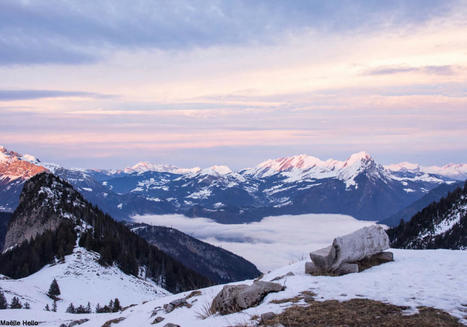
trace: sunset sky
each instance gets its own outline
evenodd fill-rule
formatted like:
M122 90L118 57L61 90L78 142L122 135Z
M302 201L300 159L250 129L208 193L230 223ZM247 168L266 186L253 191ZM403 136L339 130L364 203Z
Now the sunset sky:
M273 0L201 1L71 1L0 0L0 145L70 167L120 168L143 160L187 167L226 164L234 168L247 167L269 158L304 153L323 158L344 159L354 152L365 150L382 163L409 161L427 165L467 161L467 1L427 0L399 1L280 1Z

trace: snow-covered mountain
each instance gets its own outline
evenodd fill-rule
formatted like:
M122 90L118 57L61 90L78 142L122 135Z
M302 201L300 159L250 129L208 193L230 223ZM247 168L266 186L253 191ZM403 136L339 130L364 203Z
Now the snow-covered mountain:
M324 161L312 156L301 155L264 161L255 167L232 172L227 166L215 166L208 168L179 168L169 165L157 165L143 162L131 167L119 170L96 170L68 169L50 164L42 164L42 169L48 169L68 181L89 200L117 219L129 219L132 215L179 213L189 216L199 216L208 217L224 223L248 222L258 220L265 216L291 214L316 213L337 213L348 214L360 219L379 220L389 217L422 197L432 189L444 183L454 183L454 178L432 173L410 166L404 168L393 166L384 167L377 163L367 152L358 152L343 161L329 159ZM8 202L0 198L0 206L11 211L15 206L14 200L18 195L26 176L16 184L7 183L0 186L0 192L9 194Z
M451 192L440 200L429 205L412 217L408 223L402 223L396 227L389 230L388 231L393 247L420 249L434 248L467 249L467 183Z
M284 291L268 294L259 305L232 314L224 315L209 313L209 308L214 298L225 285L219 285L201 289L196 292L187 292L161 297L156 297L148 302L139 304L121 312L100 314L69 314L61 312L46 312L40 309L22 310L4 310L2 316L14 320L41 320L41 326L74 326L78 323L83 327L117 326L121 327L140 326L179 326L201 327L258 326L261 315L271 313L278 315L293 309L302 312L308 323L311 319L321 317L322 325L328 325L332 319L343 318L335 325L343 325L346 317L347 326L356 321L366 326L380 325L378 319L385 321L386 318L399 319L396 325L424 326L424 322L433 322L432 326L460 326L467 324L465 313L467 274L467 252L457 250L426 250L422 251L393 249L394 261L356 273L337 277L329 276L312 276L304 272L305 261L300 261L273 271L262 276L261 281L273 281L284 286ZM183 303L184 298L188 305L182 305L172 310L165 311L163 306L172 303ZM252 284L252 279L233 284ZM29 288L18 290L19 294L27 293ZM305 326L310 325L298 323L290 326ZM412 321L405 324L406 318ZM288 325L286 316L284 325ZM36 291L30 294L35 297ZM350 318L344 314L351 314Z
M467 179L467 164L463 163L456 164L452 163L441 166L420 166L422 165L406 162L401 162L403 163L393 164L385 166L388 170L395 172L399 172L403 171L415 173L423 173L439 175L457 180L463 181Z
M22 155L13 151L8 150L2 146L0 146L0 211L13 211L17 204L23 183L36 174L47 170L39 164L39 160L29 155Z

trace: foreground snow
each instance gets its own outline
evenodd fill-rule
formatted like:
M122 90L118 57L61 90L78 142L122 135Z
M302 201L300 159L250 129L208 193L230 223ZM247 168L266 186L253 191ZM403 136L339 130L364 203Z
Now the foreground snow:
M60 299L57 303L58 312L64 312L72 301L75 306L82 305L86 306L89 301L93 310L98 303L102 305L108 304L111 299L119 298L122 306L149 300L170 294L169 292L163 289L151 281L124 274L118 267L103 267L97 263L99 255L77 246L73 253L65 257L65 262L47 266L36 273L24 278L16 280L1 278L0 285L9 303L14 296L19 297L22 303L28 302L32 308L41 311L47 303L52 308L52 301L46 294L53 279L56 278L61 291Z
M317 300L337 299L342 301L354 298L367 298L394 304L409 306L415 312L417 306L429 306L442 309L461 319L465 314L467 299L465 288L467 284L467 251L439 250L393 250L396 261L372 268L361 273L337 277L316 277L304 274L304 261L280 268L264 276L262 280L270 280L290 272L296 274L279 280L286 287L285 291L268 295L261 305L239 313L223 316L215 315L203 320L199 316L205 306L209 305L217 293L222 289L223 285L202 289L202 295L188 299L194 305L190 308L179 308L168 314L161 311L156 315L166 318L160 325L172 322L184 327L232 326L236 324L250 322L251 316L271 311L279 313L292 303L272 304L270 300L291 298L306 290L314 292ZM33 319L45 322L40 326L57 326L61 323L86 318L90 319L80 327L100 326L108 320L120 317L126 318L117 326L150 326L155 317L150 317L154 308L161 307L165 304L188 295L189 292L153 299L155 300L132 307L120 313L108 314L75 315L29 310L7 310L2 313L2 319ZM467 324L465 318L462 323Z

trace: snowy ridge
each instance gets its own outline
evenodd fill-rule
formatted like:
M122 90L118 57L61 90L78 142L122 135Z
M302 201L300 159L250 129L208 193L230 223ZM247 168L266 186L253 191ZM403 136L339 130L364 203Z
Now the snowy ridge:
M175 166L167 164L155 164L147 162L139 162L131 167L126 167L123 171L117 170L112 172L116 173L120 172L129 173L139 173L139 174L150 171L157 172L167 172L177 174L197 173L201 170L199 167L187 168L179 168Z
M307 305L302 299L294 304L287 301L283 303L271 303L272 300L290 299L305 291L313 291L315 300L320 301L332 299L343 301L355 298L365 298L410 307L409 314L417 311L417 306L428 306L444 310L460 319L462 323L467 324L464 311L467 298L464 287L467 283L467 252L451 250L426 250L422 251L393 249L395 262L388 263L357 273L336 277L323 276L317 277L304 274L304 261L300 261L264 275L261 280L270 281L291 272L292 276L283 277L277 281L286 287L284 291L267 295L260 305L237 313L221 316L216 314L203 319L199 315L205 307L210 305L213 299L224 285L218 285L200 290L202 295L192 297L187 301L193 306L178 308L168 314L161 310L156 315L164 318L162 326L168 323L193 327L222 327L251 324L251 316L269 312L279 313L293 305ZM91 319L79 326L86 327L101 326L108 320L122 318L117 326L151 326L154 319L153 310L170 302L188 296L190 292L155 298L149 302L141 304L119 313L105 314L73 315L32 310L9 310L5 312L11 320L16 317L40 319L45 322L40 326L58 326L62 322L86 318ZM241 284L249 284L253 281L245 281Z
M401 163L386 165L385 168L393 172L407 172L418 173L433 174L447 177L452 178L458 180L467 180L467 164L463 163L457 163L459 164L451 163L441 166L422 166L418 164L406 162L401 162Z
M330 178L336 178L345 182L347 189L351 186L357 187L355 179L359 174L367 171L377 177L386 178L390 176L381 165L377 165L371 156L364 151L352 154L346 161L341 161L330 159L323 161L315 157L302 154L297 156L287 157L272 160L268 160L261 163L254 168L245 170L244 174L259 178L265 178L279 174L285 177L284 183L292 183L300 181Z

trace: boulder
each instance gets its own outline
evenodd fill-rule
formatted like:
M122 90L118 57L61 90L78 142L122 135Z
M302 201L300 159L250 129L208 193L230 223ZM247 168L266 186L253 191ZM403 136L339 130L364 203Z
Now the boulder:
M276 314L272 312L267 312L262 314L261 313L260 319L261 317L261 322L263 323L267 321L275 318L276 316Z
M359 265L355 263L344 263L342 264L333 272L337 275L342 275L350 273L354 273L359 272Z
M185 306L190 307L192 306L187 302L185 298L180 298L182 299L177 299L167 304L163 304L165 305L163 307L165 312L168 313L172 312L174 309Z
M156 317L153 321L152 324L157 324L161 322L166 318L160 316Z
M319 275L328 274L339 275L361 271L362 266L357 262L378 256L381 262L388 262L384 260L392 259L391 254L384 254L383 251L389 247L389 238L382 226L374 225L373 226L365 227L350 234L335 238L331 246L310 253L310 257L312 261L305 264L305 272L310 274Z
M362 259L379 253L389 248L390 244L389 238L382 226L377 225L373 225L358 230L353 233L338 237L334 240L332 245L333 253L333 261L331 267L332 270L337 269L342 263L358 261Z
M212 303L211 308L211 312L218 312L222 315L233 313L258 305L268 293L281 291L285 288L281 284L262 281L254 281L252 285L227 285L217 294Z

